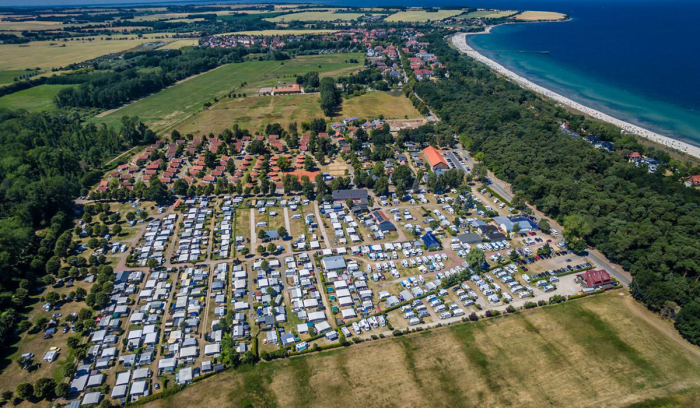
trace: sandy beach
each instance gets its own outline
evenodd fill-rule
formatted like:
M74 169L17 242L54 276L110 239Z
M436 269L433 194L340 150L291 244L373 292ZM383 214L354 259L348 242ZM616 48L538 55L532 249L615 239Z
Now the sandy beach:
M660 144L685 153L695 157L700 158L700 148L651 131L630 123L626 122L594 109L590 108L534 83L520 76L481 54L468 45L466 39L467 33L460 33L452 36L452 42L460 51L490 67L491 69L515 82L524 88L529 89L554 100L561 104L600 120L617 126L627 133L634 134ZM491 26L483 33L484 34L489 34Z

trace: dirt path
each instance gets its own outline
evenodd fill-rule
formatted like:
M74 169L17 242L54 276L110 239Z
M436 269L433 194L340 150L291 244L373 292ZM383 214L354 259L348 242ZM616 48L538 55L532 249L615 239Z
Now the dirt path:
M254 253L255 249L255 245L257 242L257 235L255 229L255 211L254 209L250 209L250 229L251 249L251 253Z
M682 338L672 325L662 319L657 315L647 309L633 298L629 293L625 293L625 298L623 303L631 313L640 318L656 329L661 333L673 341L695 358L700 359L700 349Z
M330 241L326 232L325 228L323 224L323 220L321 217L318 204L314 199L314 207L318 225L323 237L323 239L326 245L326 248L330 249L334 248L330 245Z

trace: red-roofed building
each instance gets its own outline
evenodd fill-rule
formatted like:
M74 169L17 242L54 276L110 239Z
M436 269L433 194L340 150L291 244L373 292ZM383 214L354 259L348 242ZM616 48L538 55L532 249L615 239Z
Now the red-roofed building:
M576 276L577 280L586 288L597 288L597 287L606 289L614 287L613 282L608 272L604 270L588 270Z
M423 150L423 152L432 170L440 169L445 170L449 169L449 166L442 155L440 151L432 146L429 146Z

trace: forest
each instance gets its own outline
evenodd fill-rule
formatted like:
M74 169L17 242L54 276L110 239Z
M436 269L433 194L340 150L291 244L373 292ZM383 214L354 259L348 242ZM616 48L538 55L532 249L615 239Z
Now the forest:
M0 271L0 345L10 344L24 308L37 287L51 283L45 279L68 254L72 244L70 228L75 211L73 200L101 179L105 160L134 145L152 143L156 136L134 118L125 118L120 133L102 126L84 125L76 113L32 113L0 109L0 145L4 146L0 154Z
M446 63L451 77L435 82L431 81L413 82L414 89L459 136L460 142L474 154L483 152L484 162L498 177L511 183L516 197L526 200L562 224L569 247L580 252L591 246L600 250L611 260L621 265L633 275L632 294L650 309L675 320L676 329L693 344L700 344L700 294L698 290L700 274L700 192L684 186L677 178L650 173L627 162L627 154L632 150L643 150L642 146L619 133L614 127L590 121L559 108L553 103L498 77L482 65L448 47L440 32L427 36L432 45L431 49ZM566 121L576 124L576 130L584 136L593 135L622 147L613 152L596 149L582 138L560 132L560 124Z

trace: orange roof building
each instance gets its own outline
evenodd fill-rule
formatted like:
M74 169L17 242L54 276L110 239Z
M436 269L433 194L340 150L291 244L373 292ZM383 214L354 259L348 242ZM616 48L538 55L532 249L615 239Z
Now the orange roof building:
M445 170L449 169L449 165L447 163L439 150L431 146L429 146L423 150L423 152L432 170L440 169Z

